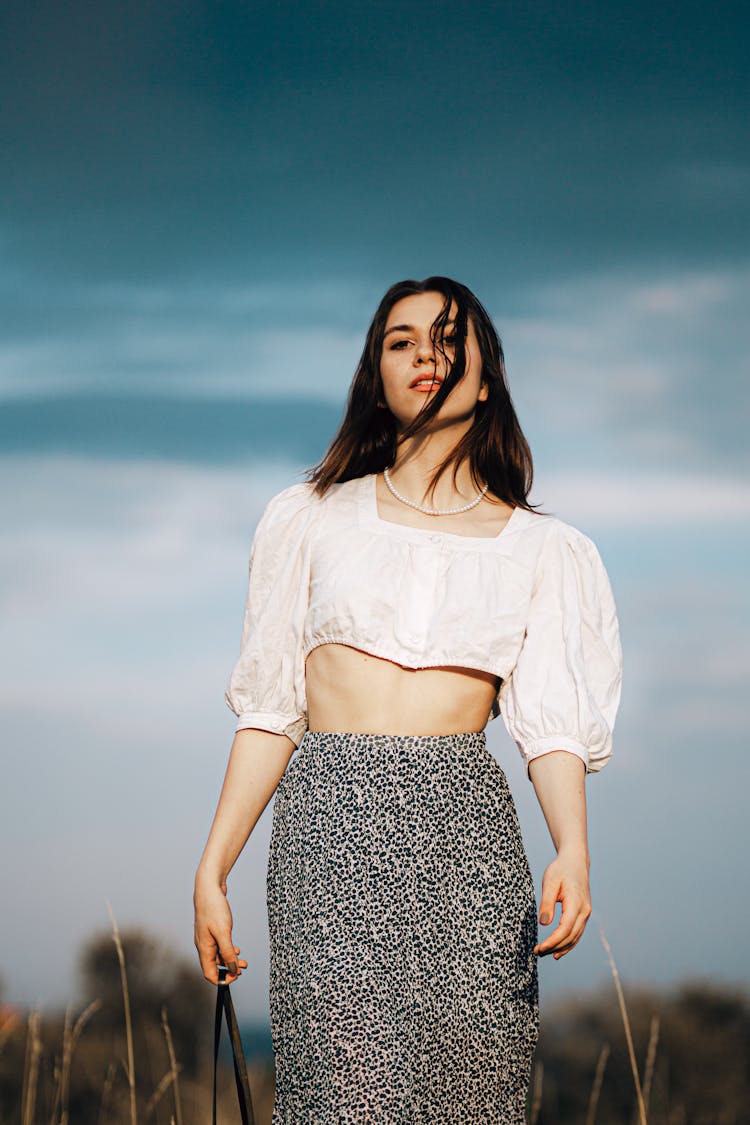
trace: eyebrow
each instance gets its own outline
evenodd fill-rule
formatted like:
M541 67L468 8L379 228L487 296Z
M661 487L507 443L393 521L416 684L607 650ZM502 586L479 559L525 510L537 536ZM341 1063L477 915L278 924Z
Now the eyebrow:
M391 333L403 331L404 332L409 332L414 331L414 326L405 324L403 325L396 325L389 328L384 332L384 338ZM450 320L444 326L444 328L455 327L455 320Z

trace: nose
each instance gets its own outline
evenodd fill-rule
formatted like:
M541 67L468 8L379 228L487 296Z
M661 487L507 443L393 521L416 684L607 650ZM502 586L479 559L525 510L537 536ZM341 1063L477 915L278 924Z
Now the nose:
M431 338L428 337L420 342L415 350L414 357L414 362L417 364L424 362L434 362L435 354L434 346Z

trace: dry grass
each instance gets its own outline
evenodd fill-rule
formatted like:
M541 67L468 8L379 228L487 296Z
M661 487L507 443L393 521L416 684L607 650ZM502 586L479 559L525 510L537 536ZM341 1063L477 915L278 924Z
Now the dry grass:
M170 1066L169 1075L173 1089L175 1108L175 1125L183 1125L182 1109L179 1086L179 1068L177 1063L171 1031L169 1026L166 1007L162 1007L161 1020L168 1052Z
M105 1125L109 1118L112 1092L117 1068L114 1062L110 1061L103 1084L97 1125Z
M610 1054L610 1046L606 1042L602 1047L598 1057L597 1064L590 1094L586 1118L586 1125L595 1125L596 1114L601 1093L606 1065Z
M42 1050L42 1043L40 1034L41 1018L39 1009L35 1007L29 1014L28 1022L26 1050L22 1088L22 1103L21 1117L22 1125L33 1125L35 1114L39 1068L39 1062Z
M650 1113L650 1105L651 1091L654 1073L660 1026L660 1021L658 1015L654 1015L651 1020L643 1083L643 1097L646 1113Z
M528 1112L529 1125L548 1125L561 1122L608 1125L613 1121L678 1125L699 1120L707 1125L736 1125L747 1119L739 1108L745 1098L741 1066L732 1070L732 1047L719 1037L733 1009L725 994L705 989L702 1002L692 1009L694 1023L685 1028L682 1011L663 1006L660 1015L653 1015L651 994L629 996L630 1015L612 950L603 932L602 936L616 990L616 1006L603 998L585 1009L586 1017L573 1027L583 1028L587 1043L578 1042L577 1053L547 1055L544 1045L533 1069ZM112 958L111 987L119 1012L100 1025L113 1038L85 1033L90 1021L102 1005L95 999L76 1018L71 1010L43 1023L38 1007L31 1011L25 1024L16 1021L15 1032L3 1030L4 1060L19 1077L20 1092L13 1093L13 1117L0 1107L2 1119L22 1125L65 1125L97 1121L97 1125L137 1125L137 1121L174 1125L198 1125L210 1119L211 1059L200 1050L197 1063L181 1065L178 1010L170 1001L171 1027L166 1005L156 1009L144 1024L141 1008L131 1009L138 992L138 967L127 934L122 937L110 907L115 954ZM703 1029L716 1026L716 1041L706 1040L711 1059L726 1060L705 1111L692 1105L689 1082L702 1098L709 1071L695 1084L693 1029ZM257 1065L250 1072L258 1125L270 1125L275 1082L271 1065ZM228 1067L222 1070L219 1095L220 1121L236 1120L236 1097ZM682 1087L675 1086L675 1051L679 1045L682 1036ZM577 1043L570 1024L558 1025L558 1042ZM617 1042L621 1022L628 1050L612 1054L610 1043ZM643 1070L636 1062L635 1039ZM136 1092L136 1067L141 1088ZM574 1107L574 1090L581 1091ZM53 1045L62 1042L58 1056Z
M540 1060L535 1063L534 1069L532 1091L532 1097L529 1118L529 1125L536 1125L541 1110L543 1090L543 1062Z
M66 1010L63 1034L62 1056L59 1068L51 1119L52 1125L59 1121L59 1125L68 1125L69 1114L70 1076L73 1056L76 1045L86 1024L91 1017L101 1006L99 1001L95 1000L83 1011L73 1025L71 1021L70 1007Z
M648 1125L646 1110L636 1059L631 1029L619 974L610 946L602 928L600 932L601 940L606 951L616 988L617 996L625 1032L636 1095L639 1119L640 1125Z
M130 1095L130 1113L131 1125L137 1125L137 1107L134 1054L131 1012L124 953L122 943L116 921L111 905L107 901L107 908L109 913L120 970L124 1007L126 1031L127 1055L127 1073Z

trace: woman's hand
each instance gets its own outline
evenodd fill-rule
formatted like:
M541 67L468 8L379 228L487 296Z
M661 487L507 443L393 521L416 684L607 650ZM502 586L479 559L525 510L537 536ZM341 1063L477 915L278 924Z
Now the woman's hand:
M228 972L226 983L232 983L248 963L238 957L240 950L232 942L233 919L227 900L227 877L253 829L275 790L296 745L288 737L260 730L243 728L235 733L220 799L206 846L197 870L194 895L195 921L195 942L204 976L211 983L218 984L218 963L226 965Z
M226 882L220 883L198 873L196 879L194 897L195 919L194 939L204 977L212 984L218 984L218 964L226 965L228 970L226 984L233 983L247 966L247 961L239 958L240 948L233 944L232 933L233 923L232 914L226 897L227 889Z
M538 956L552 954L557 961L576 945L582 934L591 912L589 881L589 856L587 840L585 782L585 766L580 758L568 751L552 751L532 760L529 767L529 773L558 854L546 869L543 878L539 920L542 925L550 925L553 921L557 902L562 903L562 915L554 931L534 948Z
M546 869L543 878L539 920L542 925L550 925L553 921L557 902L562 903L562 913L556 929L536 946L534 952L541 956L552 953L555 960L559 960L576 945L583 933L591 911L588 863L586 854L568 854L561 851Z

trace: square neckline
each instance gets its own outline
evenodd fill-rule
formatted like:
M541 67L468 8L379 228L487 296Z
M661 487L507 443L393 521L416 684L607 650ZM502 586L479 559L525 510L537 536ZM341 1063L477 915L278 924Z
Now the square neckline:
M498 533L492 536L469 536L444 530L403 524L385 519L379 514L377 499L377 474L372 473L362 478L363 494L363 510L373 524L384 528L395 529L397 534L405 532L409 536L414 532L418 538L426 536L434 543L444 539L475 544L497 544L504 536L507 531L518 524L523 510L518 506L514 507L507 521Z

